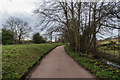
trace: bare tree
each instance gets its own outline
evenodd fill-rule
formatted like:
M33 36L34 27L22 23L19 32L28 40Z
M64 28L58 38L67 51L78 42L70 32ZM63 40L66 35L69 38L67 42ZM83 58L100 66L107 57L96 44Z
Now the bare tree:
M3 24L3 27L10 30L15 33L15 39L17 39L20 44L21 42L21 40L24 39L24 38L29 36L29 32L31 31L31 27L29 26L27 22L26 22L21 19L14 17L9 17L11 18L7 19L5 24ZM15 42L16 44L16 41Z
M53 2L47 3L47 5L43 8L39 8L34 11L34 13L39 15L42 17L41 24L41 28L43 29L47 29L51 27L52 27L58 30L59 27L59 31L63 33L64 37L67 37L67 39L66 39L70 44L73 50L78 51L82 51L87 53L87 52L92 50L94 54L95 53L97 52L97 42L96 44L97 38L97 34L99 34L102 32L109 32L112 28L113 30L113 18L114 18L118 17L115 15L119 13L118 7L119 3L119 2L83 2L76 2L71 0L71 2L68 2L65 0L62 2Z

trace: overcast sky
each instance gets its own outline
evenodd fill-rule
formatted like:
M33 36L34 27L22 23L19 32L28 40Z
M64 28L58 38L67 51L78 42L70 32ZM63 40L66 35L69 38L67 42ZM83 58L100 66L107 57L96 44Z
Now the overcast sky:
M38 7L38 3L41 1L42 3L42 0L0 0L0 25L4 23L6 19L7 19L12 16L15 17L20 18L28 22L31 27L33 28L33 32L39 32L39 29L35 27L34 28L35 23L39 20L37 20L35 14L33 12L34 9ZM114 34L116 34L116 31L114 31ZM1 25L0 27L1 29ZM31 34L33 34L32 32Z
M22 18L23 20L23 18L28 21L29 20L31 22L35 21L32 19L35 19L35 17L33 13L33 10L36 8L35 3L33 0L0 0L0 13L2 16L2 20L3 22L5 18L6 19L10 16L14 16L20 18Z
M30 26L34 29L33 32L38 32L39 30L35 27L34 26L37 20L35 14L33 12L34 9L38 7L36 3L38 3L38 0L0 0L0 25L6 22L5 21L5 20L12 16L13 17L15 17L23 19L23 20L28 22ZM1 25L0 28L2 28Z

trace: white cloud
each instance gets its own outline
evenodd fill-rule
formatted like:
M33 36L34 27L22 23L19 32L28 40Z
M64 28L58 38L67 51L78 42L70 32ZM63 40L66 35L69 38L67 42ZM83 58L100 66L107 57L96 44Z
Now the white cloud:
M35 0L0 0L0 26L5 20L6 19L10 17L10 16L14 16L20 18L21 18L28 21L29 22L33 25L34 24L35 18L33 15L33 11L36 7L35 3L34 5ZM33 21L33 24L32 23Z
M34 3L38 1L36 0L0 0L0 30L2 28L2 24L4 23L7 18L12 17L10 16L17 17L23 19L23 20L28 22L30 26L34 28L35 30L36 28L32 26L34 26L36 21L37 21L33 13L33 10L38 6Z
M31 13L31 12L35 7L33 2L29 2L30 0L29 1L23 0L15 0L9 1L11 0L0 0L0 12L5 12L5 11L9 13L25 13L23 12L27 13Z

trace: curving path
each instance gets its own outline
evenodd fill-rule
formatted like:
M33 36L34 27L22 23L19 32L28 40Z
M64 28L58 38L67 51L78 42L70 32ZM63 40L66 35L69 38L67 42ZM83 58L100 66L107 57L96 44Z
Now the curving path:
M93 75L92 75L87 71L75 62L72 58L68 56L64 49L64 46L59 46L57 47L52 51L43 59L42 60L39 66L35 69L31 75L30 79L31 78L94 78Z

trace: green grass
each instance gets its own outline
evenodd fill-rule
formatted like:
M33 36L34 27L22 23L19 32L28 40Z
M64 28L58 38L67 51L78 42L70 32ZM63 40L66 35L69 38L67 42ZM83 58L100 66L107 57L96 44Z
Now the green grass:
M115 44L120 44L118 41L118 39L112 39L112 40L100 41L99 40L98 44L106 44L110 42L111 41L113 41L117 43Z
M98 78L101 78L107 80L120 80L120 69L117 68L106 64L102 62L102 61L98 59L94 59L91 55L81 53L80 57L79 54L76 52L70 50L69 46L65 46L65 48L68 54L81 65L92 73Z
M108 54L116 56L120 55L119 51L120 52L119 50L113 50L109 49L105 46L100 48L99 47L99 51L104 52L102 53L106 52L104 53L110 53Z
M103 53L109 53L111 55L115 56L119 56L120 55L119 46L120 48L120 43L118 43L118 39L114 39L110 40L102 41L98 43L99 45L99 51Z
M60 44L55 43L53 44L36 44L20 45L3 45L2 48L2 74L3 78L21 78L21 76L22 76L27 72L30 67L32 67L32 65L36 63L40 58L42 56L49 51L54 48L58 45L62 45Z
M99 52L102 53L99 55L103 58L116 63L119 64L120 64L120 51L118 50L111 50L107 48L103 47L101 48L99 48Z

